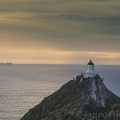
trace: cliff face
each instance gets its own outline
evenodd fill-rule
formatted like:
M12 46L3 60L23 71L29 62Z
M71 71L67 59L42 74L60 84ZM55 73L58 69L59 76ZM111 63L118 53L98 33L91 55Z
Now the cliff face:
M120 98L107 89L103 82L103 80L98 76L93 77L95 78L88 78L86 79L81 76L77 76L76 79L76 81L72 80L67 83L64 85L57 91L51 95L45 98L44 99L40 104L29 110L29 112L25 114L23 118L20 119L23 120L81 120L81 119L86 117L85 113L95 113L104 112L102 113L108 112L108 114L111 110L112 105L117 104L120 102ZM89 116L90 117L85 119L89 119L94 116ZM77 113L77 116L74 114Z
M105 107L105 102L108 97L110 92L109 91L103 83L103 80L99 77L95 77L94 79L93 77L93 82L92 83L90 96L95 100L97 106L99 107L102 106L100 107Z
M104 84L102 79L97 75L98 76L96 76L93 78L86 78L88 79L82 78L83 79L79 81L80 77L79 79L77 79L76 83L77 81L78 87L79 85L82 89L82 90L86 91L85 90L87 91L87 95L94 99L97 106L100 107L105 107L105 102L108 97L110 93L110 92L106 87Z

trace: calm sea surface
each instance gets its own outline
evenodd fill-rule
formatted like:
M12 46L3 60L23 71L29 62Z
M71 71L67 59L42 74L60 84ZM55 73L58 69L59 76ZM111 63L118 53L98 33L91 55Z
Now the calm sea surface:
M38 104L45 97L49 95L60 88L61 86L78 75L79 75L86 70L86 66L84 65L14 65L12 66L0 66L0 120L18 120L31 108ZM105 84L108 88L110 90L117 95L120 96L120 66L105 66L97 65L99 66L95 66L95 70L103 79L104 77L104 82Z

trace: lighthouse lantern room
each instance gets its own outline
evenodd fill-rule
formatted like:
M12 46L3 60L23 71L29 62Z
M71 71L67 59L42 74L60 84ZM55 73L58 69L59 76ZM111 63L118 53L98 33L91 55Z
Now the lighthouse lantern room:
M90 61L87 65L87 69L85 74L84 72L84 77L86 78L90 77L94 77L95 75L94 66L94 64L91 59Z

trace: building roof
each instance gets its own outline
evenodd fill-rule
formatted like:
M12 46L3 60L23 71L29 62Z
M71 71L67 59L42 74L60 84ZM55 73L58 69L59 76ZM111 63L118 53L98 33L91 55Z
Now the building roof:
M90 65L94 65L94 63L90 60L91 61L87 64Z

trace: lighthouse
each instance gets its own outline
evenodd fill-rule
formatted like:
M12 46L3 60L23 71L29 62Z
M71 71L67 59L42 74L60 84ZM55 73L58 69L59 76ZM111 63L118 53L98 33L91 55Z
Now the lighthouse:
M87 69L85 74L84 72L84 77L86 78L90 77L90 78L95 76L94 65L94 64L91 59L90 61L87 65Z

